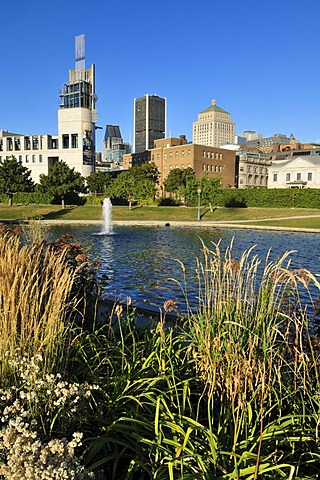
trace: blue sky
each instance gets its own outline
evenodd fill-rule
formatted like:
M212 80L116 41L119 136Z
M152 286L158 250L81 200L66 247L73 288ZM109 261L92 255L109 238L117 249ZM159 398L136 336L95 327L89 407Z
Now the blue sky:
M144 0L86 0L53 0L49 2L35 0L4 2L1 6L1 18L0 89L1 93L0 128L22 134L57 133L57 112L59 104L59 91L68 79L69 69L74 68L74 36L84 33L86 38L86 65L96 64L96 92L98 96L98 124L104 128L107 123L119 124L125 141L133 141L133 100L147 93L166 97L168 110L167 119L168 135L177 136L184 134L192 141L192 122L196 121L198 113L210 105L212 99L216 99L218 105L228 111L236 125L236 134L250 128L269 136L275 133L293 134L302 142L320 142L320 103L319 84L320 30L318 26L320 7L318 0L271 0L263 3L252 0L235 1L207 0L163 0L156 2ZM97 137L97 150L101 152L103 131Z

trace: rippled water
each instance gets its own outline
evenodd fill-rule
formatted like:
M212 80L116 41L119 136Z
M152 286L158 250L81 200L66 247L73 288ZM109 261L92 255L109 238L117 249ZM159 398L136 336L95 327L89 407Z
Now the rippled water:
M201 238L209 248L211 242L220 242L221 250L226 250L233 238L233 257L239 259L243 251L255 246L254 252L264 263L268 250L271 249L271 259L275 260L280 257L287 251L296 251L290 255L292 268L306 268L315 274L319 273L319 246L320 238L317 234L229 229L173 227L114 226L112 235L93 235L99 232L99 227L91 226L52 227L52 236L58 236L63 233L70 233L88 250L91 257L100 261L99 275L107 275L108 283L103 292L105 298L131 297L133 301L159 306L167 299L174 299L178 301L179 307L183 310L185 303L181 287L177 283L184 284L183 271L178 260L184 264L186 269L188 297L191 304L197 305L197 284L195 276L196 258L201 258Z

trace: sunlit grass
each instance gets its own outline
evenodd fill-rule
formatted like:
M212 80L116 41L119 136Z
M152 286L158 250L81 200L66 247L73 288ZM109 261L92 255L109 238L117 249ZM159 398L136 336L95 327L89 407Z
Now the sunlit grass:
M139 221L188 222L195 222L200 225L204 222L236 222L257 221L257 225L272 226L270 225L299 227L299 225L306 228L320 228L320 219L312 218L285 220L275 220L278 218L300 216L315 216L320 214L318 209L269 208L218 208L212 213L208 207L201 207L201 221L197 223L197 208L191 207L134 207L130 212L127 206L113 206L113 221L135 222ZM102 215L102 206L68 206L63 210L60 205L18 206L9 207L1 204L0 209L0 220L22 221L39 216L45 220L66 221L93 221L97 222L101 221Z

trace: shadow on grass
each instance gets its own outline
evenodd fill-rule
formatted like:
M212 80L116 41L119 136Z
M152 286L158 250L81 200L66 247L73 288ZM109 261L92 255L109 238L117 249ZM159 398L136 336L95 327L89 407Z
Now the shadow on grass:
M216 207L212 209L208 208L200 215L201 220L208 212L209 212L213 213L216 209Z
M74 209L77 207L71 206L70 207L62 208L58 210L49 212L47 214L43 214L42 217L43 219L52 220L61 218L69 213Z

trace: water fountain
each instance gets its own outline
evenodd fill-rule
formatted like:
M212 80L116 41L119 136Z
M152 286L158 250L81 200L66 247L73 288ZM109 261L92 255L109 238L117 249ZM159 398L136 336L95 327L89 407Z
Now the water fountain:
M110 198L106 198L103 200L102 217L102 230L100 234L103 235L109 235L113 233L112 218L112 204Z

